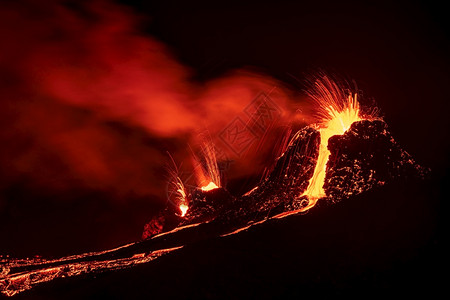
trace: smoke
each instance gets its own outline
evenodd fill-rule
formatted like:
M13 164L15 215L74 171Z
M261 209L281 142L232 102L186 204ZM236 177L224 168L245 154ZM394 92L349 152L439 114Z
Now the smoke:
M290 92L274 79L257 73L243 70L231 72L223 77L206 82L196 82L192 80L193 71L179 63L165 46L153 38L140 32L139 26L143 19L126 7L105 1L12 1L3 4L0 14L0 31L2 43L0 50L0 92L2 107L0 111L0 168L1 189L20 182L35 187L60 190L82 188L111 191L123 196L130 192L140 195L161 195L163 191L165 151L170 150L177 161L184 161L189 154L188 145L200 144L199 136L206 131L221 152L239 168L240 175L255 172L255 162L257 153L251 150L260 149L267 132L293 121L300 115L290 114L292 107ZM260 93L274 105L270 118L256 125L252 105ZM247 135L238 146L249 144L245 151L238 149L227 140L227 129L232 129L234 119L245 125Z

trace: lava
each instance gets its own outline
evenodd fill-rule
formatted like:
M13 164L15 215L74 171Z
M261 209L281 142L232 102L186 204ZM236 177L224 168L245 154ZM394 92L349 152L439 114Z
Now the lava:
M181 212L181 217L184 217L186 214L189 208L187 204L182 203L182 204L179 205L179 208Z
M179 177L177 177L178 182L178 186L177 193L180 195L176 198L180 201L179 208L181 212L181 217L184 217L187 212L189 208L186 196L186 194L183 183Z
M335 82L330 80L325 76L314 82L315 88L310 95L318 105L318 114L321 119L319 127L320 139L319 154L313 175L306 190L301 196L306 196L308 200L308 204L300 211L306 211L313 207L319 199L326 196L323 186L324 187L327 163L330 155L328 147L328 142L329 138L335 135L341 135L345 133L354 122L362 120L360 116L360 108L356 93L345 96L342 90Z
M205 186L201 187L201 190L205 191L209 191L214 189L219 188L215 183L211 181L212 182L210 182Z
M168 153L170 158L173 165L167 168L169 175L169 191L170 193L169 198L172 194L176 194L175 199L176 203L178 203L178 206L181 213L181 217L184 217L189 207L188 202L186 195L186 190L183 182L179 176L179 171L177 166L172 156Z
M194 172L195 172L200 189L204 191L208 191L217 188L221 186L220 172L219 170L214 146L211 141L205 141L201 146L201 153L202 159L200 160L197 156L193 154L193 159L195 166Z
M202 161L193 153L192 156L192 160L195 167L194 172L197 178L198 185L202 191L210 191L220 187L220 172L218 166L214 148L211 142L204 142L201 147ZM184 218L189 209L189 205L185 188L183 182L178 175L179 171L172 157L171 158L175 167L171 173L173 184L176 188L178 207L181 213L180 216Z
M121 250L136 247L136 243L131 243L112 250L88 253L84 254L71 256L57 260L28 260L24 263L19 260L17 263L14 259L6 263L7 270L4 275L0 277L0 292L6 296L14 296L24 291L31 289L36 285L51 281L58 278L64 278L76 276L92 272L100 272L108 270L115 270L128 268L140 264L147 263L163 255L173 251L181 249L183 246L155 250L148 253L138 253L116 254ZM11 272L11 269L21 269L25 270ZM114 254L111 256L107 255Z

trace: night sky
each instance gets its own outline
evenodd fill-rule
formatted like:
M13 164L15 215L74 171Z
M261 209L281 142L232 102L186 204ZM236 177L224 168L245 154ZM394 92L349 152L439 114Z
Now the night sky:
M0 7L0 99L2 107L0 114L0 254L16 256L58 256L111 248L140 239L143 228L153 215L166 205L166 176L167 150L188 171L190 147L196 143L197 131L206 127L214 137L260 92L277 85L279 105L286 111L286 119L299 127L306 122L309 105L303 90L305 76L320 69L355 80L368 104L374 99L397 142L421 164L432 169L430 197L433 203L424 203L428 221L433 224L427 237L432 244L443 245L443 210L449 166L449 132L450 40L444 7L427 1L384 2L266 1L243 3L239 1L182 2L108 1L3 1ZM263 152L235 158L227 174L231 193L242 193L253 186L270 157L272 140L268 139ZM298 108L302 116L299 120L294 113Z

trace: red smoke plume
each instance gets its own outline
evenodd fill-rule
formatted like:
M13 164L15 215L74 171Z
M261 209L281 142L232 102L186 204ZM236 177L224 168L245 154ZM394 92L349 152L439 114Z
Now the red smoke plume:
M6 186L20 180L42 187L57 189L82 187L126 193L133 192L140 195L161 194L161 184L165 179L162 168L166 159L165 151L170 150L176 159L183 161L188 154L187 145L195 146L199 141L199 134L206 130L213 141L241 169L240 175L255 172L256 149L260 149L266 132L291 121L288 93L277 81L260 74L244 71L236 71L222 78L201 83L191 80L192 70L178 63L163 44L139 32L139 22L143 20L125 7L105 1L66 2L62 1L15 1L5 4L0 14L0 25L2 45L0 49L0 88L2 107L0 114L0 159L2 184ZM261 92L265 93L276 106L276 117L255 132L251 114L246 109ZM236 118L249 126L251 143L245 152L236 153L221 135Z

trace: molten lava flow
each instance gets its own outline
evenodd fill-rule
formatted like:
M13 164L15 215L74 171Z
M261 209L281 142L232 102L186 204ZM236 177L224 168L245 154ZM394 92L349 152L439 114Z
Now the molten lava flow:
M102 272L109 270L121 270L135 266L139 264L144 264L156 259L166 254L183 248L183 245L162 249L155 250L143 253L132 250L132 253L120 252L123 249L133 249L137 243L131 243L111 250L87 253L79 255L73 255L54 260L36 259L30 259L22 260L12 259L4 263L9 272L0 275L0 294L11 297L30 289L39 284L57 279L78 276L82 274Z
M347 131L354 122L362 120L359 115L360 111L359 103L357 99L357 94L349 94L346 98L342 93L337 84L329 80L325 77L315 83L315 90L314 94L310 94L319 106L319 114L322 120L319 130L320 134L320 139L319 154L313 175L306 190L301 196L306 196L309 204L300 210L305 211L313 207L321 197L326 196L323 186L325 181L326 167L330 154L328 147L328 142L329 138L335 135L342 135Z

